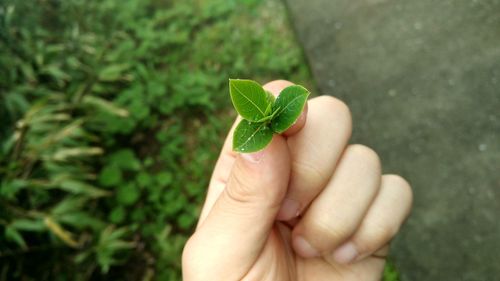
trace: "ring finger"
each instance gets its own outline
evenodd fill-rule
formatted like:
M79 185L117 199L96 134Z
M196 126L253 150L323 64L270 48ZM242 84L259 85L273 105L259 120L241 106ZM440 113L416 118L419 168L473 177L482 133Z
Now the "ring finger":
M408 216L411 209L412 201L412 192L409 184L402 178L396 175L384 175L382 178L381 188L377 196L356 232L345 242L335 250L331 256L326 259L332 262L345 264L361 260L371 255L378 256L383 255L390 241L399 230L400 227Z
M333 251L353 234L361 223L377 194L380 187L381 175L381 165L377 154L368 147L360 145L350 145L345 150L335 171L327 185L311 204L293 231L293 246L297 253L304 257L314 257L331 255Z

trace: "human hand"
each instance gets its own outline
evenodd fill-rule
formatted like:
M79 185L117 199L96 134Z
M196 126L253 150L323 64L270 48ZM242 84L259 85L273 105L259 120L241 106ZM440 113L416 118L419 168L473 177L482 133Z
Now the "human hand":
M294 125L282 135L275 135L271 143L262 151L250 154L240 154L233 152L231 148L233 127L228 135L210 182L208 193L196 231L188 241L183 252L183 276L185 281L212 280L232 281L241 280L315 281L332 280L353 281L380 280L390 242L410 212L412 201L412 192L408 183L401 177L394 175L382 175L380 161L376 153L366 146L347 144L351 134L351 118L349 110L345 104L335 98L324 96L309 100L308 106ZM283 88L293 83L280 80L268 83L263 87L277 96Z

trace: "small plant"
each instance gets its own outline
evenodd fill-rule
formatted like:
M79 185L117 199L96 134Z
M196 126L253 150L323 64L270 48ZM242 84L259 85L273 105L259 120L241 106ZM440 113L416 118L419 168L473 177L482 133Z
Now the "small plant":
M295 123L304 108L310 91L299 85L292 85L282 90L276 99L271 93L264 90L263 87L256 82L251 80L235 79L230 79L229 84L231 100L236 110L243 119L236 127L233 138L233 150L244 153L249 153L258 151L266 147L271 141L274 133L279 134L283 133Z

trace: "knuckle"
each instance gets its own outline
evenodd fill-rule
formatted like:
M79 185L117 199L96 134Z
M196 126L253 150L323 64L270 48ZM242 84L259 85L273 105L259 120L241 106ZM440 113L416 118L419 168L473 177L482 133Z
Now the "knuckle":
M346 152L360 159L362 159L361 163L365 163L368 166L373 169L378 173L380 173L382 168L381 167L381 162L380 158L376 152L372 149L364 145L358 144L353 144L348 147Z
M410 184L402 177L400 175L392 174L383 175L385 176L383 177L388 181L394 184L399 186L406 187L410 188Z
M228 184L224 190L228 198L229 199L235 202L242 203L254 202L255 192L252 192L252 189L248 182L245 178L242 173L233 173Z
M397 187L400 189L400 200L407 203L407 204L410 209L413 203L413 192L411 186L408 181L399 175L393 174L388 174L383 176L383 180L386 184Z
M311 229L313 234L319 237L324 237L324 241L331 241L331 243L339 243L344 240L351 235L352 229L353 227L344 219L338 218L338 216L334 217L330 216L318 216L309 224L309 229Z
M233 172L230 176L229 180L223 192L222 200L226 200L230 204L235 204L241 206L245 206L251 209L257 205L264 207L275 207L280 204L281 200L280 199L285 195L286 189L284 188L265 188L274 185L273 179L265 175L261 175L258 180L255 179L255 175L251 175L251 173L247 173L242 169L237 172Z
M352 121L352 115L350 110L346 103L338 99L331 96L323 95L323 96L316 97L320 103L328 109L328 111L333 113L336 115L335 118L339 119L346 122L349 126L350 127L351 127Z
M380 225L374 225L370 227L370 230L364 238L358 238L356 243L359 248L361 252L366 253L372 252L378 249L382 246L386 244L396 235L400 228L393 226L388 225L384 225L378 224Z
M306 182L311 186L316 186L321 185L329 179L329 175L322 169L313 163L302 161L296 160L298 161L293 161L292 168L296 173L300 175L300 178L303 178L305 183Z
M332 107L332 109L337 109L341 107L348 109L346 104L340 100L331 96L327 95L323 95L316 98L321 101L321 103Z
M377 241L380 243L384 243L392 239L396 234L399 230L399 227L391 225L385 224L381 224L374 226L372 229L372 240Z
M293 85L293 83L287 80L281 79L276 79L278 80L274 80L267 83L268 84L276 84L282 86L282 85L285 86Z
M273 93L273 95L277 96L281 90L289 86L293 85L293 83L287 80L281 80L283 79L279 80L274 80L269 82L264 85L263 84L263 88Z
M401 176L400 175L392 174L386 174L385 176L384 174L384 179L392 185L401 186L399 187L404 188L410 190L411 190L411 187L408 181Z

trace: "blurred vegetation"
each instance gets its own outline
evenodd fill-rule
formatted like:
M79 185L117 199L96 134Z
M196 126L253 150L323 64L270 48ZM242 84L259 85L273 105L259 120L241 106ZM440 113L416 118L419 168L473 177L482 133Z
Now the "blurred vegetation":
M2 0L0 4L0 237L0 280L180 280L180 254L185 241L195 225L211 170L224 136L235 115L228 103L227 78L251 78L262 82L279 78L289 79L311 87L310 77L300 49L294 40L281 2L253 0L240 1L216 0L88 0Z
M384 269L383 276L383 281L399 281L400 279L399 274L394 264L391 260L389 260L386 265Z

